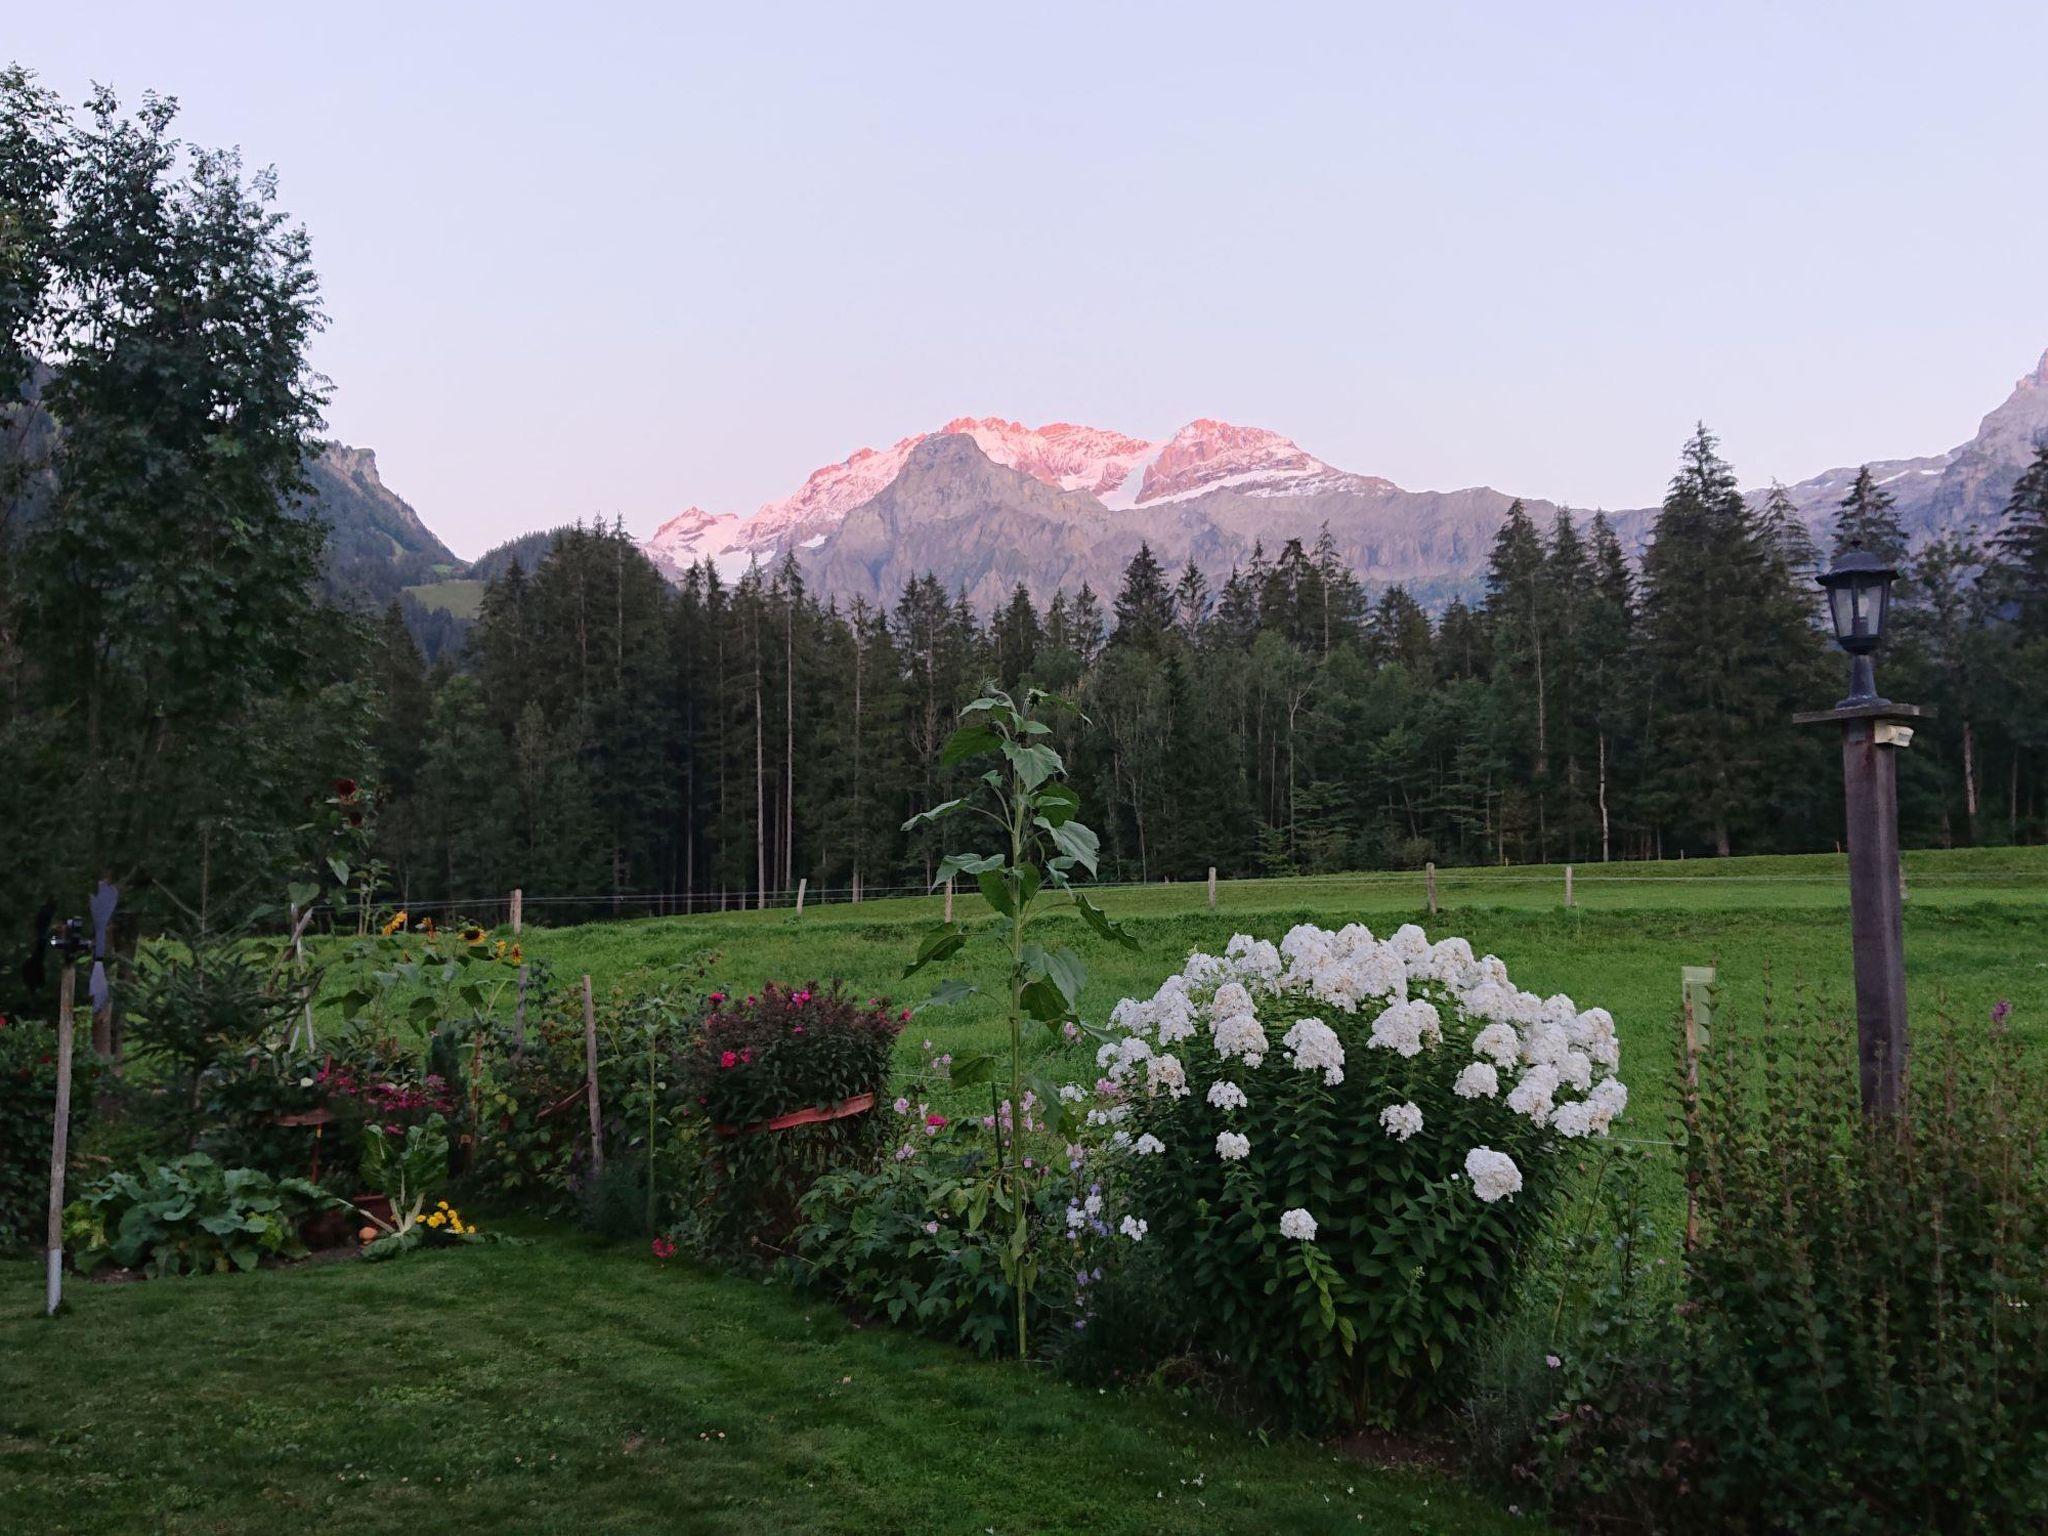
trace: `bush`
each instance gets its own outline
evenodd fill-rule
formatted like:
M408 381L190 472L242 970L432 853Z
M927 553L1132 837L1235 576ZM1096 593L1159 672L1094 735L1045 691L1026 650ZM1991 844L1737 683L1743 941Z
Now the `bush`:
M273 1180L255 1169L223 1169L207 1155L196 1153L134 1173L112 1174L65 1210L64 1237L77 1269L88 1273L106 1264L142 1269L152 1277L210 1271L251 1270L265 1257L303 1257L306 1251L298 1230L305 1217L336 1203L314 1184L298 1179Z
M1276 947L1238 935L1221 958L1198 953L1148 1001L1120 1003L1097 1062L1105 1072L1090 1119L1110 1131L1119 1230L1163 1251L1179 1289L1176 1317L1186 1338L1270 1395L1295 1422L1315 1427L1394 1420L1432 1407L1483 1332L1511 1303L1525 1246L1550 1213L1566 1143L1603 1132L1625 1102L1611 1017L1514 990L1497 958L1476 959L1461 938L1432 944L1411 924L1382 944L1359 924L1334 934L1303 924Z
M885 1117L869 1109L775 1129L769 1122L802 1110L832 1111L865 1094L878 1096L885 1090L901 1019L880 999L859 1005L837 984L825 991L769 984L741 1001L713 992L705 1021L678 1058L677 1076L684 1114L707 1144L699 1193L702 1232L713 1246L736 1251L780 1244L797 1221L799 1200L817 1178L836 1167L872 1164L889 1132Z
M1912 1069L1910 1109L1899 1125L1868 1121L1859 1113L1854 1029L1801 1017L1755 1030L1718 1026L1690 1127L1689 1170L1699 1196L1700 1240L1687 1265L1694 1371L1685 1418L1708 1449L1705 1487L1729 1530L2000 1532L2039 1527L2048 1511L2048 1171L2042 1142L2044 1075L1998 1018L1988 1030L1924 1035Z
M49 1194L49 1174L56 1089L56 1030L39 1021L0 1019L0 1253L13 1248L40 1248L44 1243ZM74 1151L90 1120L97 1069L82 1034L75 1052L69 1139Z
M216 1064L259 1049L283 1044L304 1003L303 993L286 989L258 949L244 935L203 931L183 938L152 943L143 951L138 990L127 1021L129 1050L158 1069L167 1088L195 1111L200 1108L201 1079Z

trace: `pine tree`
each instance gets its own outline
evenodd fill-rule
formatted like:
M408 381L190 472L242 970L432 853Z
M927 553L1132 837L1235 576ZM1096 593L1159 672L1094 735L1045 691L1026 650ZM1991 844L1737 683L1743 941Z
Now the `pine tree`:
M1116 626L1110 642L1115 645L1135 647L1156 653L1174 621L1174 600L1165 582L1163 570L1147 543L1142 545L1126 567L1121 590L1114 604Z
M2016 622L2022 635L2030 640L2048 639L2048 442L2043 442L2010 493L2002 523L1991 545L1999 578L2016 606Z
M1874 478L1868 465L1863 465L1840 504L1835 521L1833 553L1838 557L1851 546L1859 547L1891 565L1903 568L1907 552L1906 541L1895 511L1895 498Z
M1190 646L1199 645L1213 606L1206 578L1191 556L1176 586L1173 594L1174 622L1183 640Z

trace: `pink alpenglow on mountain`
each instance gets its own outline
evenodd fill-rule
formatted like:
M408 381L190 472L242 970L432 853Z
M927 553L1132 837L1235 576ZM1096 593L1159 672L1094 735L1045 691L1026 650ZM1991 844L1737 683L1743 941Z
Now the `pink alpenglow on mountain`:
M1186 425L1162 446L1146 469L1135 500L1138 505L1208 490L1226 482L1239 485L1300 480L1330 470L1289 439L1267 429L1242 427L1204 418Z

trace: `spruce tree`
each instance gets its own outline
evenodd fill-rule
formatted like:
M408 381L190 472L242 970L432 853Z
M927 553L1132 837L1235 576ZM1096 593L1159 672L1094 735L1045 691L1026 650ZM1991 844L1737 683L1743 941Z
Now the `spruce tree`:
M1835 522L1833 552L1837 557L1854 545L1897 567L1904 568L1907 552L1906 541L1895 511L1895 498L1875 479L1868 465L1861 466L1851 487L1839 506Z
M1174 622L1174 603L1158 561L1147 544L1141 543L1139 550L1125 568L1122 587L1114 605L1116 624L1111 640L1113 645L1134 647L1155 652Z

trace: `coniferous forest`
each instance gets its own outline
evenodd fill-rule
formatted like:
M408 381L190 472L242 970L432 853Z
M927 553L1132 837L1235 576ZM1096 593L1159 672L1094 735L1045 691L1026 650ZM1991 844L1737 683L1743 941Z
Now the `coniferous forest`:
M427 670L399 614L387 614L377 647L375 779L387 795L378 829L392 884L410 900L491 898L514 886L555 895L665 894L694 907L773 900L801 880L837 896L924 885L940 851L902 822L962 790L963 774L940 760L956 709L987 679L1070 697L1058 744L1103 816L1105 879L1163 880L1460 864L1618 859L1831 849L1841 828L1836 733L1790 723L1794 711L1830 706L1846 686L1812 576L1824 558L1780 494L1752 508L1704 427L1686 445L1646 550L1633 560L1600 518L1538 526L1517 507L1496 537L1481 597L1429 615L1399 587L1371 593L1323 547L1261 551L1219 584L1138 553L1116 593L1060 592L1041 607L1022 589L997 613L975 613L928 578L911 583L890 610L818 601L792 562L727 583L706 564L670 588L616 525L566 529L532 571L513 564L491 583L461 661ZM1891 696L1934 707L1901 770L1904 837L1919 846L2028 840L2042 832L2043 527L2048 525L2048 450L2016 490L2004 538L1985 550L1943 540L1908 556L1885 491L1865 473L1841 506L1833 542L1856 540L1904 565L1879 679Z

